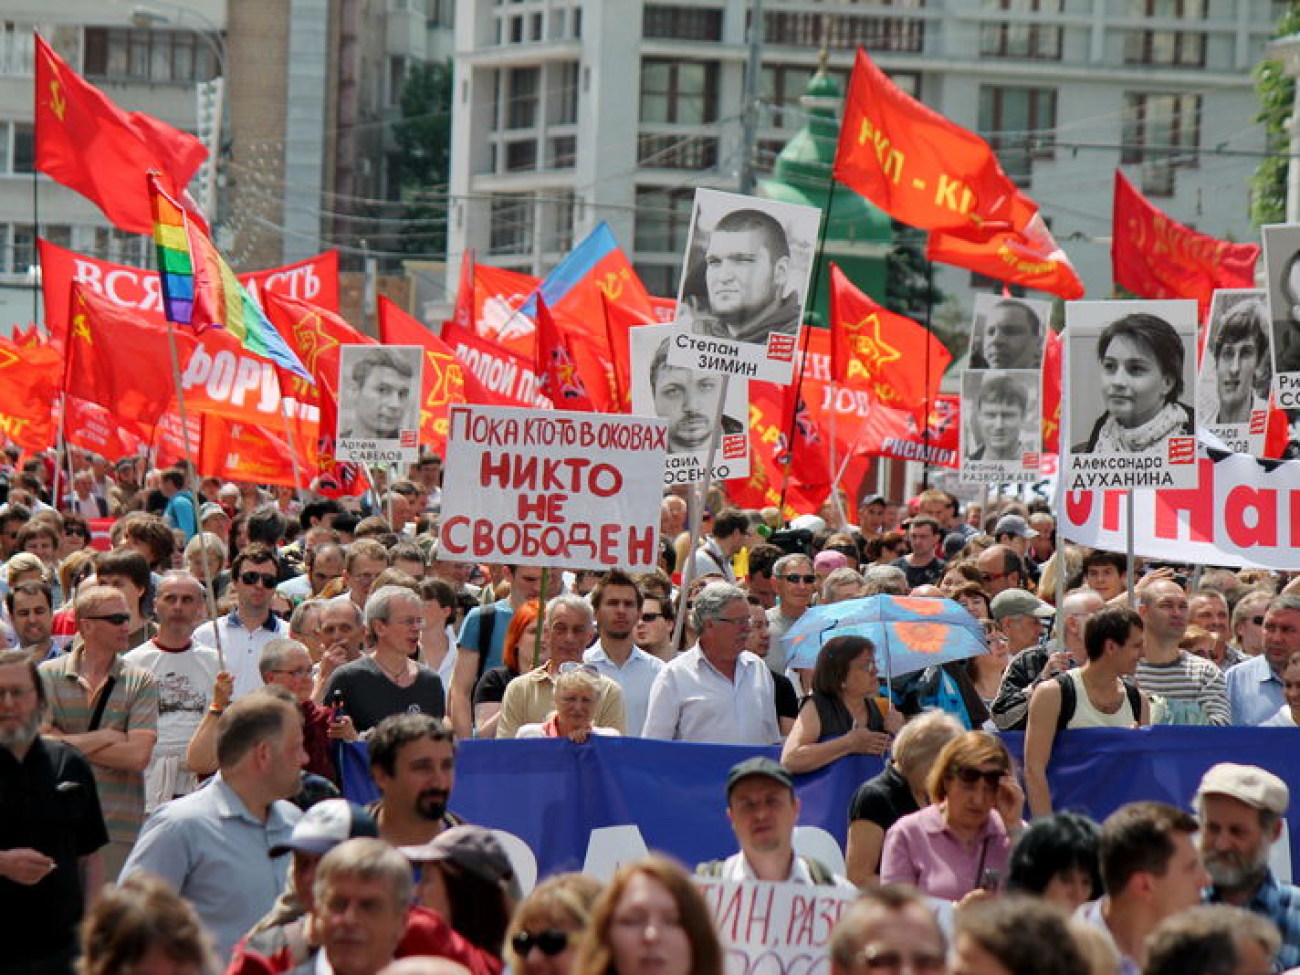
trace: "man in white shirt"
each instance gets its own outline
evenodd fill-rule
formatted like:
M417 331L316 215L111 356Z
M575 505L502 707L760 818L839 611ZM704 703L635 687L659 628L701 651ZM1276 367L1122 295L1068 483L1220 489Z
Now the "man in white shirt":
M632 578L617 568L603 576L590 595L599 639L584 653L584 661L594 666L599 673L617 682L622 690L625 704L628 736L640 736L644 725L652 684L665 663L634 645L633 636L645 598Z
M231 587L237 598L236 610L225 616L205 623L193 633L193 642L199 645L215 648L219 637L226 670L234 676L233 701L264 685L258 667L262 649L274 638L288 636L288 625L270 612L270 604L278 579L278 566L273 551L265 545L253 543L238 554L233 562Z
M744 650L751 620L745 592L729 583L712 583L695 596L693 622L699 635L697 644L665 666L654 682L642 737L660 739L764 746L779 743L780 736L774 702L773 677L762 659Z
M795 854L793 844L794 830L802 803L795 795L792 775L785 767L769 758L758 756L739 763L730 770L727 781L727 813L741 850L725 860L700 865L697 872L731 882L756 880L836 887L856 891L856 886L816 859Z
M153 674L159 689L158 738L145 773L145 812L152 813L161 803L190 792L197 786L195 777L185 764L185 753L190 740L211 703L211 693L219 668L215 650L192 644L192 634L205 612L203 585L187 571L171 569L162 576L155 599L155 616L160 627L155 637L124 654L123 661Z

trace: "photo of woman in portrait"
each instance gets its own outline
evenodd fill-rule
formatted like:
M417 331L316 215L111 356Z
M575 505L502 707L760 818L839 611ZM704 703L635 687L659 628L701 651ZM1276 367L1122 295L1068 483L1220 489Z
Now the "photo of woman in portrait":
M1104 412L1097 418L1087 439L1071 448L1077 454L1140 454L1158 451L1168 437L1193 435L1193 408L1180 401L1184 390L1187 352L1183 339L1170 323L1152 314L1132 312L1108 324L1096 341L1096 372L1091 375L1099 378Z

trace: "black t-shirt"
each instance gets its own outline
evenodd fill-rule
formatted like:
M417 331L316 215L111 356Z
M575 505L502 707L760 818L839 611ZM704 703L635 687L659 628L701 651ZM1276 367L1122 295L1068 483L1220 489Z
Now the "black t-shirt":
M905 555L891 563L904 571L910 590L923 585L934 585L940 581L946 568L946 562L938 558L921 567L912 566Z
M479 704L501 703L507 686L518 674L503 665L489 669L484 673L477 683L473 694L473 704L476 708Z
M786 675L773 673L774 687L774 702L778 719L784 718L797 719L800 703L792 682Z
M325 700L334 702L336 691L341 691L344 705L358 732L365 732L389 715L400 713L421 713L440 718L445 715L445 695L440 678L427 666L419 665L416 679L410 686L400 687L387 677L371 657L365 656L339 667L332 675L326 688Z
M888 765L882 772L866 782L856 790L851 800L849 811L850 823L860 820L872 822L886 831L900 818L918 810L918 806L907 782L893 765Z
M4 964L15 964L39 959L64 950L76 943L76 928L82 916L84 904L77 859L92 854L109 842L91 767L82 755L69 745L37 737L20 764L10 750L0 746L0 849L33 848L52 858L57 866L43 880L31 886L0 878L0 915L7 930L22 936L6 939Z

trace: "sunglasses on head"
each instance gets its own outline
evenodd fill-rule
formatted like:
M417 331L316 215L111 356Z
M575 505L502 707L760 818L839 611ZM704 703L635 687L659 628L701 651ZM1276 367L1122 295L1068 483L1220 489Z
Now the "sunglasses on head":
M997 789L1006 773L1004 769L984 770L968 767L959 767L953 773L954 777L967 786L973 786L982 781L993 789Z
M116 626L121 625L130 621L130 615L127 613L115 613L106 615L82 617L86 620L91 620L104 621Z
M534 947L538 948L545 956L553 957L563 952L568 945L569 937L566 932L553 929L549 929L535 933L521 931L512 937L511 944L516 954L521 958L525 958Z
M245 571L240 574L239 581L246 585L255 585L259 584L268 590L275 589L277 582L277 578L275 575L265 574L253 571Z

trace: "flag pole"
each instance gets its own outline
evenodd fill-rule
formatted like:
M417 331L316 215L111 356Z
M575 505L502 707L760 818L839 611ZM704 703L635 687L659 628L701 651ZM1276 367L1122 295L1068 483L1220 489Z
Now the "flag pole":
M280 414L287 440L294 480L295 490L302 491L306 489L298 461L297 446L288 414L288 407L285 400L284 393L278 370L277 371L277 384L280 389ZM300 405L299 401L295 396L294 403Z
M198 470L194 462L180 370L178 350L175 335L175 324L169 319L167 323L167 331L169 350L180 420L182 442L187 464L192 473L197 474ZM205 600L209 617L213 623L213 634L219 669L225 672L226 666L218 620L211 568L202 536L201 524L196 524L200 540L204 577ZM195 517L198 522L198 508L195 504Z
M784 522L785 500L788 487L790 462L793 456L798 401L802 393L802 383L806 367L811 325L805 312L803 340L795 384L796 388L795 407L791 412L786 439L788 455L783 469L779 505L779 516ZM820 223L810 283L810 300L816 296L824 261L824 246L829 227L837 182L833 175L829 178L825 210ZM828 287L828 308L829 304L829 291Z
M925 410L922 426L923 454L922 481L922 490L928 490L930 463L930 421L932 405L929 378L931 367L931 344L929 340L933 333L931 327L934 289L933 278L933 261L926 259L926 304L925 327L928 334L925 346L924 371L925 398L924 403Z
M685 621L685 608L693 575L695 549L698 545L702 527L702 517L712 479L713 469L722 434L722 421L726 402L729 394L730 373L723 373L721 387L713 420L713 429L703 479L694 486L697 492L696 504L692 508L690 523L690 536L687 548L686 564L682 570L682 582L679 588L677 610L671 645L676 648L679 644Z

